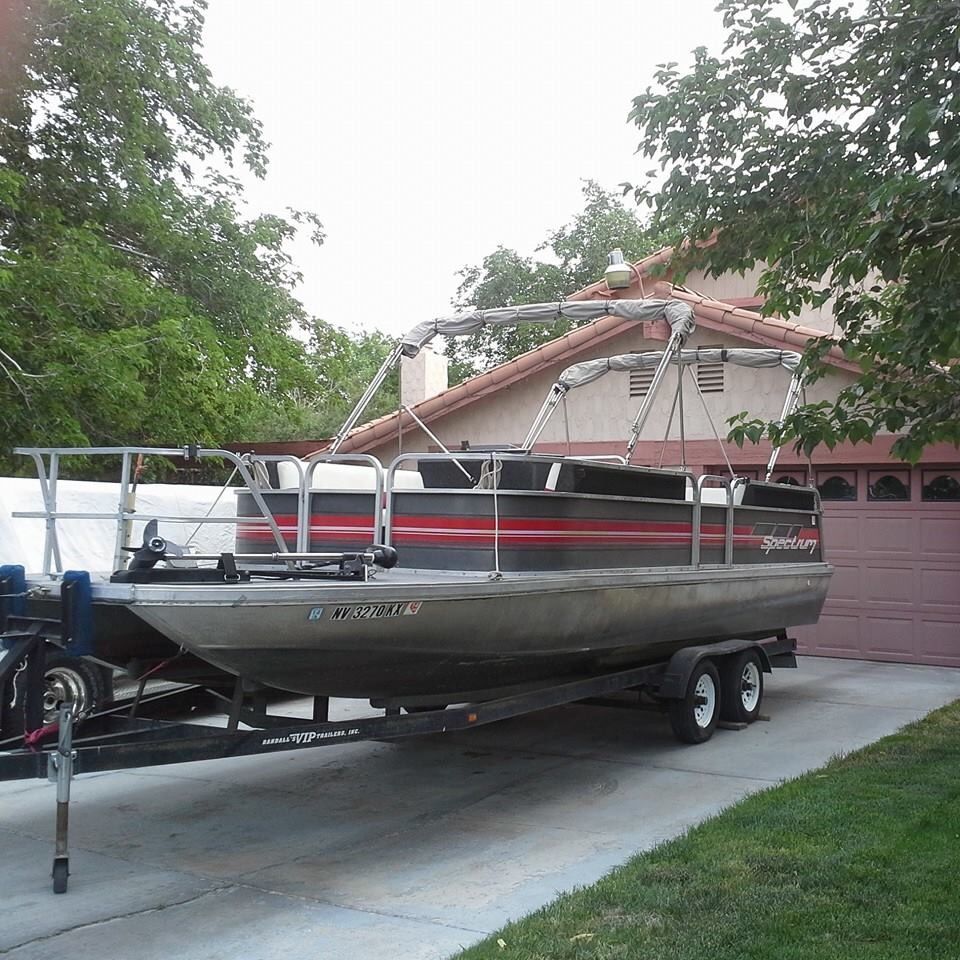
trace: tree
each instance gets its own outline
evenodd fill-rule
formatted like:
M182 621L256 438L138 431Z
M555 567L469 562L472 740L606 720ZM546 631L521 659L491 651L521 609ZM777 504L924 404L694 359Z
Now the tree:
M457 310L487 309L524 303L557 301L601 278L610 251L619 246L627 258L635 259L661 245L633 211L626 208L620 198L590 180L583 187L585 208L569 223L552 232L536 251L550 251L555 262L540 261L500 246L478 266L464 267L459 273L461 280L453 304ZM568 331L572 324L562 319L549 327L534 326L486 330L467 338L448 342L446 352L451 361L451 380L458 382L483 370L505 362Z
M322 226L312 213L244 218L242 187L232 171L241 165L261 177L267 163L262 131L247 103L213 81L200 55L204 0L10 0L3 9L3 49L0 58L0 421L3 444L176 443L241 439L247 425L296 396L323 399L303 343L288 334L297 327L308 330L308 316L291 292L299 277L283 245L301 225L322 243Z
M824 0L746 0L723 0L720 5L729 34L722 59L697 49L693 69L683 74L667 63L656 75L657 88L635 98L632 116L642 134L640 150L665 171L665 180L636 188L636 200L653 204L655 228L680 233L689 244L678 250L677 267L706 266L714 275L766 263L760 282L767 312L794 317L803 305L832 303L846 355L860 365L860 377L835 400L802 409L781 429L765 427L772 439L797 439L809 452L816 444L866 440L881 430L903 433L893 452L915 461L925 446L937 441L960 442L960 323L960 108L957 28L960 6L955 0L871 0L857 7ZM812 376L823 374L822 355L828 344L819 343L807 353ZM761 425L748 421L733 431L737 439L760 437ZM696 245L719 230L714 245Z
M343 329L314 319L306 357L315 387L308 391L296 389L289 394L288 403L265 412L250 424L244 435L245 439L275 441L293 439L318 440L332 436L342 424L394 345L394 340L379 331L365 332L352 335ZM365 412L365 419L374 419L397 409L399 401L399 371L394 370L371 401Z

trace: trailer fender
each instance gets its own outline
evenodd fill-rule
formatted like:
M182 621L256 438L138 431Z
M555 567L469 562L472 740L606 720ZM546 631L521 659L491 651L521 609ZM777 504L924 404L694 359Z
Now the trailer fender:
M771 674L772 668L769 655L762 645L755 641L734 639L715 643L686 647L676 652L667 664L657 695L663 699L680 699L685 696L691 675L698 663L707 658L716 659L735 654L747 649L755 649L760 658L763 672Z

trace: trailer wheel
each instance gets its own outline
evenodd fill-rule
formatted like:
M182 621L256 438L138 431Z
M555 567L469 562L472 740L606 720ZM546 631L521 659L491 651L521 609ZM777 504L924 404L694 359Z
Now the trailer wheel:
M54 860L52 872L53 884L53 892L56 894L62 894L67 892L69 872L67 860L58 858Z
M56 721L59 709L66 702L72 702L75 718L82 718L103 708L113 699L112 673L94 662L60 653L48 652L46 660L44 697L44 723L49 724Z
M760 658L756 650L748 649L726 659L722 664L721 675L721 710L720 715L723 720L741 723L751 723L756 720L759 714L763 693L763 672Z
M670 700L668 708L671 725L676 737L684 743L697 744L704 742L712 736L719 718L719 710L721 703L721 688L718 670L713 661L705 658L694 668L689 679L685 696L681 699Z

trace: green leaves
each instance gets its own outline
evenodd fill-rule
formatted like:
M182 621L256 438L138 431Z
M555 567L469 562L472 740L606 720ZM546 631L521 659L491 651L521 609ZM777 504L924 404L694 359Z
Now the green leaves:
M766 264L759 283L768 311L789 318L832 301L846 356L861 367L860 392L844 391L830 408L791 417L783 434L810 449L819 442L861 441L881 430L906 431L894 451L915 458L928 443L960 440L952 363L960 350L956 309L960 297L960 98L956 93L960 56L956 39L957 4L923 0L906 5L890 0L873 0L857 9L828 0L796 0L789 15L771 0L726 0L720 5L729 34L723 61L698 52L690 73L659 72L657 87L636 98L631 116L643 135L638 150L661 164L668 174L658 188L637 186L634 199L653 206L653 229L697 241L720 229L718 242L707 248L691 247L677 268L701 267L715 274ZM821 344L809 352L813 375L825 346Z
M627 209L616 194L603 189L593 181L587 181L583 188L585 208L569 223L552 232L537 250L549 252L550 262L522 256L515 251L501 247L486 257L480 266L464 267L459 274L461 280L454 303L456 309L487 309L517 304L560 300L601 277L607 264L607 254L619 247L629 261L664 245L634 213ZM509 360L567 332L571 325L565 320L548 326L486 330L471 337L449 341L445 352L451 361L451 382L455 383Z
M15 444L220 442L244 439L268 416L324 404L334 389L317 375L323 362L290 332L310 329L310 319L291 292L300 278L284 247L297 230L306 228L317 245L324 241L322 223L306 210L246 219L240 182L230 171L241 164L261 176L267 160L261 128L248 103L215 84L200 55L204 2L197 0L16 0L10 6L11 43L0 65L0 441L0 462Z

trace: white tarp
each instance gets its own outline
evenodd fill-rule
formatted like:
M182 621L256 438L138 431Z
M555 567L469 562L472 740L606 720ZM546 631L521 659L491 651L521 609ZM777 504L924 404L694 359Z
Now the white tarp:
M44 510L39 482L34 478L0 478L0 563L22 563L31 574L42 570L45 523L43 519L12 518L12 512ZM165 484L139 484L131 540L134 545L140 545L144 526L149 520L163 516L203 517L221 492L221 487ZM56 523L63 568L103 572L112 570L117 521L61 519ZM119 501L119 486L115 483L60 480L57 486L57 509L61 512L116 513ZM220 552L234 549L235 525L228 523L203 524L195 533L197 522L182 523L160 520L159 535L183 545L189 538L195 552ZM232 488L226 491L211 512L212 516L226 517L236 515L236 497Z
M679 332L684 339L696 328L693 310L689 304L675 300L618 300L572 301L522 305L488 310L479 310L423 322L414 327L401 341L403 355L415 357L420 349L438 335L453 337L470 335L486 327L512 326L524 323L537 323L548 324L563 318L576 322L582 322L608 316L614 316L629 320L642 321L665 319L673 332Z
M792 373L796 372L802 355L794 352L759 348L699 348L680 350L680 361L684 366L700 363L731 363L746 367L759 368L780 366ZM566 389L576 388L595 381L610 371L624 371L655 368L662 359L663 351L650 351L584 361L566 368L559 376L557 384Z

